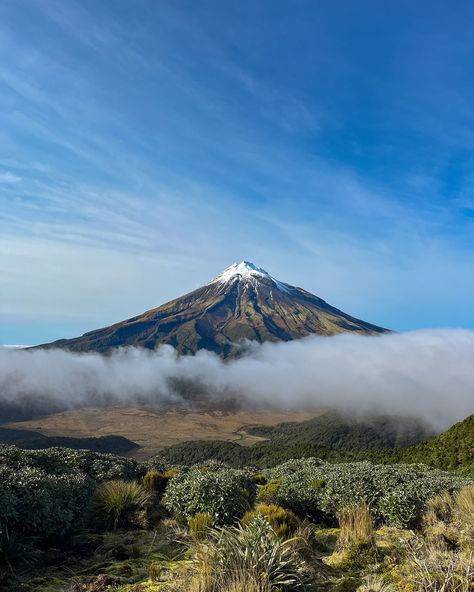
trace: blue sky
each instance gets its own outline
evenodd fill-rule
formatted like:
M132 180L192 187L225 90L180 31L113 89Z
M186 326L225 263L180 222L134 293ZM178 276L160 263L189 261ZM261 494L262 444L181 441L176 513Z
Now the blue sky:
M4 0L0 5L0 343L35 343L74 335L144 311L206 282L234 261L251 260L280 279L305 288L357 317L399 330L427 327L474 327L474 39L472 35L474 3L460 0L454 9L444 2L317 1L220 1L86 0Z

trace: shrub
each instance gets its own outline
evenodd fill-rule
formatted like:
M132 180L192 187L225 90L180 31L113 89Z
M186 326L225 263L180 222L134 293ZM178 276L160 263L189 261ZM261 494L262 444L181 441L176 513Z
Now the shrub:
M137 524L145 510L150 500L150 494L139 483L117 480L102 483L98 488L95 495L95 504L96 512L103 525L115 529L120 526Z
M376 465L366 461L353 463L332 464L312 459L291 460L273 469L265 470L265 476L271 481L280 480L275 495L275 502L302 517L308 516L315 521L333 524L338 511L345 507L357 505L361 503L368 504L372 508L375 520L379 522L385 521L394 526L408 527L417 527L428 500L432 497L445 491L452 493L473 482L468 479L464 479L456 475L430 469L424 465L396 465L392 466Z
M206 513L198 513L188 520L188 524L191 535L193 539L198 541L205 539L207 535L209 530L214 524L213 518L210 514Z
M247 472L233 469L223 468L203 472L196 468L182 471L170 480L163 499L164 506L176 515L185 517L187 521L197 513L209 513L217 525L229 524L238 519L249 509L253 499L255 487Z
M276 505L258 504L254 511L250 511L245 514L241 521L243 525L249 524L257 514L264 517L278 536L283 539L287 539L294 534L298 527L298 520L292 512Z
M159 495L163 494L166 488L169 478L164 474L158 471L154 470L150 470L144 475L143 480L143 484L145 488L149 491Z
M57 535L64 535L83 526L88 518L93 489L93 481L84 474L68 474L50 475L38 468L28 467L13 469L3 465L0 469L0 524L9 529L10 534L17 532L22 536L38 536L42 538Z
M201 592L221 592L249 590L253 592L268 592L272 590L296 590L304 587L306 576L306 564L299 557L291 546L291 541L281 541L263 516L257 515L248 524L214 530L210 533L210 541L199 548L196 557L197 576Z

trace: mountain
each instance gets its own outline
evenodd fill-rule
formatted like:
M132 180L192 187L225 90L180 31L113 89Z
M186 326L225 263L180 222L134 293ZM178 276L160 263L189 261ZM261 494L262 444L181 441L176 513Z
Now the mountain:
M249 262L244 261L232 265L206 285L159 307L132 318L107 327L91 331L78 338L60 340L40 347L61 348L79 352L93 351L105 353L118 346L139 346L152 349L161 344L170 344L183 354L195 353L199 349L211 350L224 357L236 356L242 349L242 342L247 339L259 342L274 341L288 341L313 334L329 336L344 332L350 332L367 335L385 333L385 329L357 319L331 306L320 298L300 288L278 281L262 269Z

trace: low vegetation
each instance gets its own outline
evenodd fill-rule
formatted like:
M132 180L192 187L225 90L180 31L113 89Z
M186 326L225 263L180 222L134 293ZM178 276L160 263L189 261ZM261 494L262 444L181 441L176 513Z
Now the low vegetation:
M313 457L292 459L265 469L250 466L237 468L213 459L191 465L173 465L160 456L143 463L106 454L60 448L32 451L9 446L0 446L0 588L22 592L186 592L279 592L304 590L396 592L472 592L474 579L474 480L459 473L459 462L470 458L457 443L458 460L450 466L454 471L444 471L419 463L380 464L359 459L336 463ZM431 439L433 451L443 444L449 457L451 437ZM469 423L454 427L459 434ZM429 446L421 443L404 451Z

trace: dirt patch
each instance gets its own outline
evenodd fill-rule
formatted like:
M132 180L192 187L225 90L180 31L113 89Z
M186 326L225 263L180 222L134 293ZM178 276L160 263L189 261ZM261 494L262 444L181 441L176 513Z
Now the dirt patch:
M108 408L87 408L80 410L55 413L42 418L19 422L11 422L3 427L34 430L48 436L67 436L82 437L114 435L121 435L139 444L140 448L129 453L131 457L142 459L156 453L163 448L180 442L194 440L225 440L248 446L264 439L247 433L244 429L257 425L273 425L284 422L301 422L321 415L325 411L245 411L241 410L233 412L217 411L191 411L183 409L168 410L147 408L117 407Z

